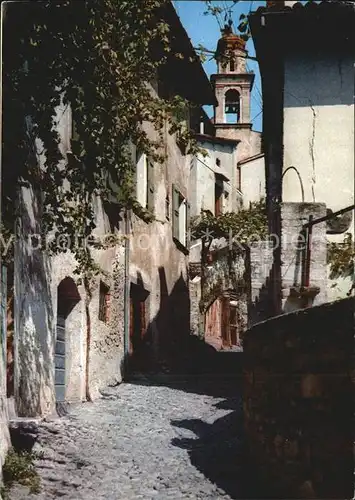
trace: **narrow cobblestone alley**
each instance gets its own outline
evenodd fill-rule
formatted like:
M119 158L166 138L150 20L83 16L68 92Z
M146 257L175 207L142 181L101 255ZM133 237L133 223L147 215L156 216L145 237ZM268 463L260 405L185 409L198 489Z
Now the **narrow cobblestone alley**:
M35 431L39 434L33 450L44 454L36 463L41 478L42 488L40 495L31 495L23 489L15 488L10 495L12 500L60 498L78 500L176 499L219 499L244 498L240 487L241 419L241 400L237 382L216 377L203 381L197 378L173 383L155 384L147 382L126 383L116 388L110 388L103 394L103 398L93 403L86 403L73 409L69 415L55 420L42 422Z

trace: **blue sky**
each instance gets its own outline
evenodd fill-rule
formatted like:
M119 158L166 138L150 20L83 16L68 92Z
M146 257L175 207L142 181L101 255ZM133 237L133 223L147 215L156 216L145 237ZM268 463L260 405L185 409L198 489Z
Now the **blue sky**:
M204 0L175 0L173 3L178 14L191 40L194 47L196 47L200 44L210 50L215 50L217 42L221 35L219 26L217 20L211 15L203 15L207 8ZM251 115L254 130L262 131L262 105L260 76L257 61L246 60L250 71L254 71L256 76L252 94ZM235 4L231 1L214 1L212 5L222 7L223 9L232 8L232 17L235 28L239 25L239 18L241 14L248 14L251 10L255 10L260 6L265 5L266 1L254 1L248 0L240 1ZM208 76L216 72L216 64L214 59L204 63L204 68ZM250 56L255 56L254 46L250 39L247 44L247 49ZM208 106L206 110L211 117L212 110Z

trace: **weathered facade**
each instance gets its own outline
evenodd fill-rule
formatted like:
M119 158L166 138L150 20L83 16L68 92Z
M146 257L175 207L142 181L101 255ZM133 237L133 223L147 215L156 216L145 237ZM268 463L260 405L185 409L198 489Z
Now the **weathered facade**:
M280 202L289 202L325 204L327 214L354 205L354 112L353 89L354 39L353 30L355 11L353 2L338 2L302 3L298 2L269 2L268 8L261 8L249 17L262 78L264 114L263 128L266 168L266 188L271 232L281 235L283 229L280 217ZM342 242L346 232L354 234L354 213L350 211L335 219L327 221L327 242ZM329 300L345 296L351 286L352 277L340 276L330 280L328 268L328 279L321 287L327 289L323 296ZM275 254L276 272L274 280L280 290L280 254ZM328 36L334 25L342 26L335 36Z
M104 206L98 197L95 201L96 226L94 233L105 245L114 235L118 241L92 253L102 272L93 282L87 283L84 277L75 273L77 266L72 249L78 242L68 240L65 234L57 244L68 250L49 257L41 230L41 210L40 195L35 188L22 188L19 201L20 213L16 230L14 277L14 319L13 370L14 383L7 396L15 399L15 413L20 416L46 415L68 404L96 398L104 386L120 383L127 369L145 369L176 356L182 340L189 332L188 256L189 184L191 157L185 153L176 134L170 135L166 124L163 148L166 154L165 164L156 164L134 149L137 173L136 196L143 210L154 217L153 223L130 212L120 213L118 205ZM172 56L162 69L151 88L152 92L173 92L199 105L216 103L214 94L200 63L195 60L192 46L172 5L168 2L163 14L175 35L173 52L181 52L187 56L182 61ZM73 132L70 106L59 105L55 124L61 139L60 147L64 156L63 165L70 154L70 143ZM188 75L192 85L176 84L174 75L182 71ZM157 134L149 123L143 123L150 140L156 139ZM44 160L40 144L36 143L40 167Z
M123 249L119 246L96 251L95 260L104 272L88 289L79 283L75 271L77 264L70 249L53 257L49 257L44 248L33 244L33 239L40 234L40 216L34 192L24 188L22 192L21 215L15 247L14 302L14 393L18 414L31 416L52 413L56 403L77 402L97 397L99 389L110 383L116 383L122 380L123 344L123 323L122 319L124 272ZM98 224L96 230L103 238L110 234L107 217L101 209L98 201ZM100 309L104 296L111 299L103 318ZM70 243L63 240L64 245Z

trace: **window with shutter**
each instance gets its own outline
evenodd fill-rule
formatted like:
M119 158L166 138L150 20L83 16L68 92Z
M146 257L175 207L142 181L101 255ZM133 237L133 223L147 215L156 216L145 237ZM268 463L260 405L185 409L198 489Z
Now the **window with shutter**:
M147 197L146 206L153 214L154 212L154 164L151 160L147 160Z
M172 219L173 238L186 248L189 244L189 235L190 213L190 205L185 198L184 198L175 185L173 185L173 196Z
M148 162L146 154L141 152L137 151L136 156L136 187L137 191L136 196L138 201L142 207L146 208L148 204Z

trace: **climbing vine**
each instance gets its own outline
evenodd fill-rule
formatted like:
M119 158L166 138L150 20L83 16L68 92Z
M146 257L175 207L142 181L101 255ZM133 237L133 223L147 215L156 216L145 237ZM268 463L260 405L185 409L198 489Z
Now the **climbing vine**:
M58 0L47 2L8 3L4 33L3 119L5 124L3 136L3 219L3 233L12 234L18 213L18 192L23 186L32 188L41 207L42 232L53 236L49 251L55 252L62 251L55 243L58 236L65 235L69 241L88 238L95 227L95 200L98 196L104 204L113 204L117 215L123 206L139 212L133 189L135 163L132 152L132 144L156 162L164 162L163 137L166 123L170 134L177 134L187 153L196 151L197 147L181 117L186 115L187 102L179 96L159 97L153 90L158 84L160 69L170 57L183 57L171 51L172 35L162 13L166 0L83 0ZM70 142L70 154L66 155L61 151L61 140L58 130L58 109L71 109L75 131ZM78 245L73 248L80 270L94 268L89 245ZM150 121L157 133L155 140L150 139L141 125Z
M333 279L351 277L355 277L355 245L351 233L345 233L344 240L342 243L335 243L333 242L328 244L327 261L330 266L330 278ZM347 294L350 296L355 287L355 281ZM335 282L334 286L336 286Z
M240 243L251 243L258 239L266 239L268 232L267 217L265 200L252 203L248 209L243 209L237 212L231 212L225 213L215 216L209 211L204 211L201 216L194 219L191 228L193 236L197 239L201 238L210 241L216 238L228 238L231 236Z

